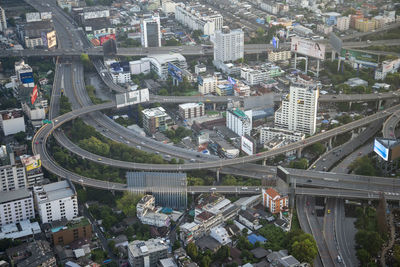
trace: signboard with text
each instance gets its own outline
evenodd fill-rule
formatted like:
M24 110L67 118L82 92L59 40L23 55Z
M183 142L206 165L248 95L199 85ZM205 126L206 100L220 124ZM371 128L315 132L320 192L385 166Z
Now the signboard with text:
M254 153L254 144L251 140L244 136L241 136L241 150L247 154L248 155L253 155Z
M377 67L378 65L379 60L379 56L362 51L347 49L342 49L340 55L340 59L354 63L361 64L365 66L372 67Z
M325 45L309 40L298 37L292 37L291 42L291 51L295 53L297 53L319 59L324 60L325 58Z

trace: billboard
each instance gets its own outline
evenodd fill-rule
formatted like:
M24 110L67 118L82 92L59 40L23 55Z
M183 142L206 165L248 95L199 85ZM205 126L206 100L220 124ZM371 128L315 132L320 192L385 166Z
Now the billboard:
M395 71L399 68L400 64L400 59L396 59L396 60L389 61L391 60L383 61L382 64L382 70L385 74L386 73L390 72Z
M31 104L33 105L35 102L38 96L38 92L37 85L35 85L32 92L31 97Z
M20 81L24 84L32 83L34 82L33 73L31 72L26 72L24 73L20 73Z
M376 139L375 138L374 145L374 152L378 154L380 157L386 161L388 161L389 157L389 149L387 148Z
M248 155L253 155L254 153L254 146L255 148L253 141L251 141L248 137L242 136L241 137L241 150L247 154Z
M122 107L140 103L149 101L149 90L146 88L144 89L132 91L125 93L116 95L116 98L117 108L121 108Z
M278 38L274 36L272 39L272 44L274 49L277 49L279 46L279 39Z
M99 37L100 45L102 45L107 41L110 39L116 40L115 34L106 34L108 35L101 36Z
M26 171L30 171L41 167L41 163L40 154L37 155L29 157L21 158L21 161L24 166L25 166L26 170Z
M233 77L228 76L228 80L230 84L235 85L236 85L236 83L235 79L231 78Z
M333 49L338 53L342 52L341 51L343 42L342 41L335 33L331 32L330 35L329 41Z
M183 71L179 68L173 64L168 62L168 72L174 79L180 81L178 82L182 82L183 80Z
M377 67L378 65L379 60L379 56L362 51L346 49L342 49L340 53L340 59L342 60L349 61L353 63L356 63L364 65L370 67Z
M57 44L56 31L50 31L52 32L48 32L46 36L47 38L47 46L48 48L52 48L56 46Z
M299 37L292 37L291 42L291 51L295 53L297 53L319 59L324 60L325 58L325 45L309 40L304 39Z

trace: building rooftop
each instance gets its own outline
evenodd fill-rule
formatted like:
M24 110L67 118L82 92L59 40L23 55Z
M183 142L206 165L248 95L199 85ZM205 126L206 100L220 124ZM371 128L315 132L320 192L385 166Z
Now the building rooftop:
M185 57L182 54L178 53L173 53L171 54L159 54L149 55L148 57L155 60L161 65L165 64L169 62L178 61L186 61Z
M21 221L17 223L8 224L1 227L0 230L0 240L6 238L11 239L15 239L22 238L28 236L30 236L34 234L41 233L41 229L38 222L35 222L31 223L30 220L24 220L26 221Z
M10 110L6 110L0 111L0 115L1 114L3 120L7 120L12 119L23 117L23 114L22 109L8 109Z
M213 214L207 211L203 211L203 212L196 216L196 218L201 220L204 221L208 220L209 219L214 216Z
M141 112L146 116L149 117L157 117L168 116L164 108L160 107L154 107L156 108L146 109Z
M200 106L204 106L204 103L200 102L196 103L188 103L180 104L179 107L183 109L186 109L195 108Z
M272 199L276 199L275 198L280 196L278 192L274 189L272 188L268 188L266 191L266 192Z
M14 260L14 264L16 264L16 266L33 267L41 266L44 262L48 261L52 258L54 258L54 265L55 263L55 258L50 245L49 242L42 240L38 240L30 243L25 243L16 247L11 248L6 250L8 257L12 260Z
M18 189L20 190L15 190L11 191L1 192L0 197L0 203L5 203L13 201L15 201L26 198L31 197L31 192L27 189Z
M48 184L47 185L34 187L34 191L37 196L37 200L39 204L65 198L70 197L76 194L74 186L68 181L64 180L59 182Z
M139 257L145 255L147 255L154 252L164 250L168 250L168 247L162 239L156 238L158 239L150 239L146 241L136 240L130 243L129 242L128 248L134 257Z

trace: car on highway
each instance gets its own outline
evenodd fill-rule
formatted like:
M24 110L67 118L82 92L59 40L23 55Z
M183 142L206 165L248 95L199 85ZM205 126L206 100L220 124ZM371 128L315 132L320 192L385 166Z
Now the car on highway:
M342 260L339 254L337 257L337 261L338 263L342 263Z
M316 167L316 165L314 165L313 164L312 169L315 169Z
M192 158L191 160L190 158L190 162L194 163L196 160Z
M330 208L329 210L328 208L327 213L330 214L331 212Z
M98 158L98 161L102 161L102 158Z
M83 183L83 179L79 179L79 182L82 183Z
M243 190L247 190L249 188L247 187L242 187L241 189Z
M307 182L311 183L313 181L310 179L308 179Z
M212 191L217 190L215 189L217 188L213 187L209 189Z
M136 146L137 149L141 149L141 146L139 145Z

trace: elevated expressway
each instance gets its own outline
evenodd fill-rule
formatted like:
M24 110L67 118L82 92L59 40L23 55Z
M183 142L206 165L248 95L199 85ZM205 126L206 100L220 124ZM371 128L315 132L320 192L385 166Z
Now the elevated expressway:
M383 125L383 130L382 128L383 136L385 138L393 139L396 138L395 130L400 120L400 108L399 110L395 112L387 119Z

